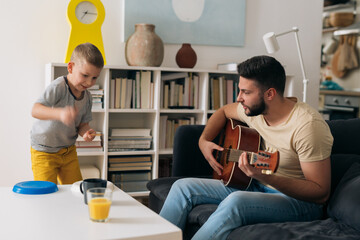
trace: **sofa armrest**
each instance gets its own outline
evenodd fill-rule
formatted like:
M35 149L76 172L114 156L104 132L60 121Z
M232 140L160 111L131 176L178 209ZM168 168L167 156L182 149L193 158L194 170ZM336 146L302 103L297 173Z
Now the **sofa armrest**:
M212 175L212 169L202 154L198 146L198 141L201 134L205 126L203 125L183 125L178 127L175 134L173 150L173 154L172 177L206 177Z

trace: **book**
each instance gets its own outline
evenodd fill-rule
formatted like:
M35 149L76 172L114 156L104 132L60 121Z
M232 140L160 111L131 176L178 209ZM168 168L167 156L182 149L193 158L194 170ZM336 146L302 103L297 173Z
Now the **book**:
M116 87L115 94L115 108L118 109L120 108L121 96L121 78L116 78L115 81L115 89Z
M214 80L213 82L214 78L212 77L210 78L209 89L209 98L208 96L209 109L214 109L214 99L213 88L214 88L213 84Z
M164 97L163 104L163 108L166 108L164 109L168 108L169 104L169 85L167 84L165 85L164 86Z
M126 99L127 83L127 78L121 78L121 85L120 102L120 108L123 109L125 108Z
M111 131L111 136L151 136L151 129L145 128L112 128Z
M126 192L133 192L144 191L148 191L146 187L146 185L148 181L147 180L145 181L133 181L119 182L115 182L114 184L121 189Z
M109 172L114 171L126 171L143 170L151 170L151 166L128 166L126 167L109 167L108 170Z
M103 109L103 105L102 102L93 102L92 105L92 109Z
M76 151L79 152L102 152L103 150L103 148L101 147L76 147Z
M220 83L218 78L213 78L213 97L214 99L213 110L216 110L220 108Z
M80 142L76 142L75 145L78 147L83 147L100 146L100 147L102 146L101 141L93 141L89 142L83 141L78 141Z
M115 79L111 79L110 84L110 107L111 109L115 108L115 95L116 91L115 84Z
M102 95L100 96L104 95L104 90L102 89L88 89L89 92L93 95Z
M135 83L136 87L135 91L136 97L136 104L135 104L137 109L141 108L141 96L140 85L141 87L140 80L140 73L141 72L137 71L135 77Z
M110 136L108 137L109 141L118 140L152 140L152 136Z
M175 81L170 81L169 96L169 106L174 106L175 104L175 97L174 99L175 93L175 83L176 85Z
M199 76L195 75L193 75L193 87L194 91L193 89L194 95L194 103L193 105L195 109L199 109Z
M135 147L121 147L117 148L117 147L108 148L108 152L116 152L133 151L144 151L150 149L148 146L137 146Z
M140 88L141 96L141 108L144 109L149 109L150 107L150 91L151 85L150 87L151 81L151 72L149 71L141 71L141 90Z
M108 159L109 163L113 163L130 162L142 162L151 161L151 157L149 156L128 156L124 157L109 157Z
M172 73L162 74L161 76L161 80L164 81L168 80L172 80L188 77L188 73L186 72L175 72L177 73Z
M189 97L190 99L190 90L189 92L190 86L190 78L188 77L186 77L184 81L184 95L182 105L185 106L190 106Z
M108 146L111 147L118 147L131 146L133 148L139 146L150 148L151 144L151 140L112 140L108 142Z
M151 180L151 172L149 171L129 171L127 172L113 172L109 174L109 180L114 183L117 183L125 181L147 181Z
M136 108L136 80L134 79L132 79L132 95L130 107L134 109Z
M161 115L160 118L160 126L159 143L159 148L162 149L166 148L166 122L168 118L168 116L166 115Z
M150 149L151 147L151 142L149 143L121 143L110 145L110 143L109 142L108 150L111 151L122 151L130 149Z
M131 108L132 90L133 86L132 85L133 80L131 79L127 79L126 85L125 98L124 108L129 109Z
M101 136L98 135L90 142L85 141L79 134L76 140L75 145L78 147L95 146L100 146L101 148L102 144L102 141ZM96 134L101 134L101 132L96 132Z
M233 97L234 91L233 87L234 85L233 80L226 80L227 96L227 98L226 103L229 104L234 102Z
M134 167L132 166L136 167L147 166L152 166L152 162L151 161L147 161L145 162L129 162L117 163L113 163L109 164L109 167Z

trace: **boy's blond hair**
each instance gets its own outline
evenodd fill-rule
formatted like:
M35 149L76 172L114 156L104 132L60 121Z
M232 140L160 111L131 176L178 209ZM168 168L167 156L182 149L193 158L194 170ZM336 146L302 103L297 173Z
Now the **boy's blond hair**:
M93 65L98 68L103 68L104 64L104 61L101 53L98 48L94 45L90 43L84 43L77 46L72 53L70 61L75 62L86 62Z

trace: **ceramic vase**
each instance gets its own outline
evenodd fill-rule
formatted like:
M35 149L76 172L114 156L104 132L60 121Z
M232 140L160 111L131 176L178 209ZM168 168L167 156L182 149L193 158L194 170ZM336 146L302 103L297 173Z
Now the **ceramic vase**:
M181 68L193 68L195 65L197 61L197 57L196 53L191 46L192 45L188 43L184 43L180 49L178 51L176 55L176 61L177 65Z
M135 31L128 39L126 43L125 50L125 55L127 64L131 66L153 66L157 67L161 65L163 60L164 54L164 45L161 39L155 32L155 25L151 24L135 24Z

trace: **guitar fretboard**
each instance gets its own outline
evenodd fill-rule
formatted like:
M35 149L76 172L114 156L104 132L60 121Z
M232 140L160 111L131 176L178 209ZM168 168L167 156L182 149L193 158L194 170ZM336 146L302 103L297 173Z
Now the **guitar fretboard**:
M224 153L226 157L224 158L228 161L226 162L238 162L239 160L240 155L244 152L246 152L248 160L252 158L251 157L252 153L250 152L245 151L241 150L227 148L226 147L222 153L223 155Z
M238 162L240 156L244 151L247 155L247 158L250 164L255 164L258 159L262 157L265 158L263 157L267 158L271 156L270 155L263 153L259 153L249 152L241 150L233 149L229 148L225 148L222 154L225 154L225 158L227 161L228 162Z

